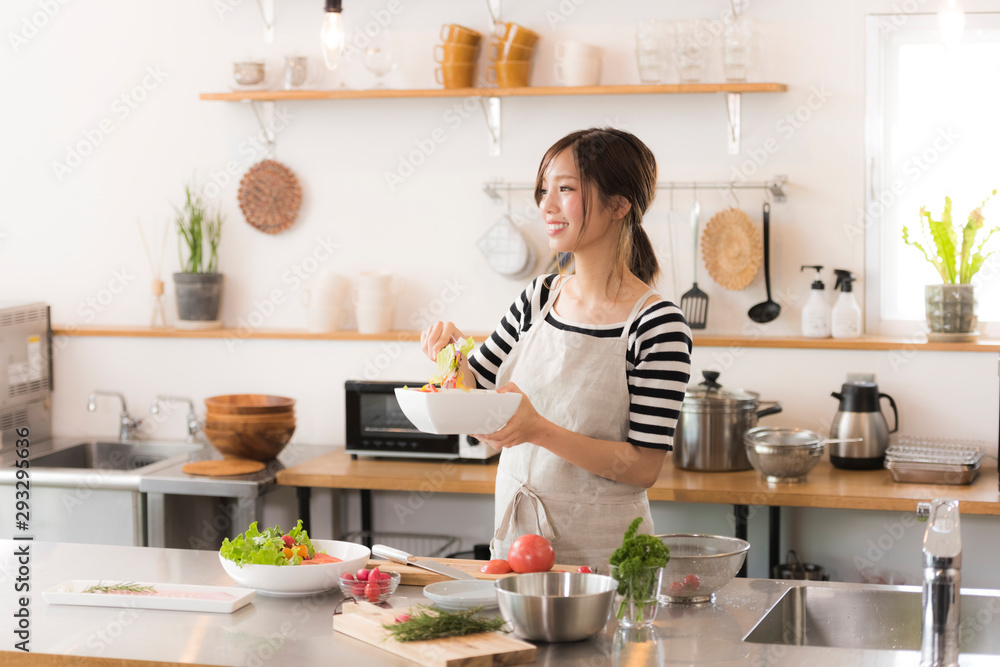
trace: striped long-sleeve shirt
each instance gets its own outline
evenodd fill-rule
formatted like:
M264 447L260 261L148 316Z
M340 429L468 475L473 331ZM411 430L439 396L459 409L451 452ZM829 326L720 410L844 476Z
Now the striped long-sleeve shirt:
M691 335L682 313L674 304L661 300L653 303L638 314L629 330L626 358L626 372L630 401L630 417L627 441L633 445L668 450L672 449L674 431L690 373ZM597 337L618 337L622 335L623 324L599 325L582 325L564 320L551 309L542 324L537 322L538 316L550 297L553 276L542 275L535 279L514 302L493 333L485 343L474 350L469 359L470 366L481 388L496 388L496 376L501 363L532 326L549 326Z

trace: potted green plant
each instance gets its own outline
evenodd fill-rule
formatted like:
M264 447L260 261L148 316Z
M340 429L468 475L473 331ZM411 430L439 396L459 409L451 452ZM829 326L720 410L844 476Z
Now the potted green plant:
M998 192L995 188L989 197L970 213L964 226L953 223L951 198L946 197L940 220L935 220L925 206L920 209L921 240L912 240L907 226L902 227L903 242L917 249L938 272L942 279L942 284L925 285L925 311L927 325L932 335L939 338L951 335L967 336L974 335L978 320L978 305L972 278L996 250L987 250L987 244L1000 225L986 229L982 208ZM934 253L927 252L933 243Z
M181 271L173 274L178 310L178 328L208 329L221 327L220 313L223 281L223 275L217 272L219 244L223 219L221 212L209 210L196 189L186 185L185 190L186 199L182 207L176 209L175 223L178 231L178 247Z

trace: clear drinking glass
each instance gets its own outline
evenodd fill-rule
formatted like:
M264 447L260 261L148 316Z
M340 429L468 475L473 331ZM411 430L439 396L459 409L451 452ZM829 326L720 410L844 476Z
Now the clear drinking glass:
M620 626L627 628L652 627L658 609L658 595L662 580L663 567L645 567L634 573L623 573L618 566L611 566L611 576L625 585L626 594L616 594L614 605L614 612Z
M364 52L364 63L367 69L376 76L375 88L385 88L383 77L397 67L393 55L392 40L391 33L387 28L383 28L379 33L372 37Z
M744 17L735 18L726 25L723 35L723 64L724 76L727 81L741 82L747 80L753 52L753 27L750 20Z
M309 70L308 58L304 56L290 55L285 58L284 67L284 76L283 83L286 90L298 88L305 84L308 78Z
M711 44L712 36L708 30L704 19L684 19L676 22L676 38L674 46L674 58L679 74L682 83L696 83L702 80L706 65L707 47Z
M668 54L672 45L673 27L671 23L654 19L650 19L637 22L636 35L636 55L640 81L644 83L663 83L669 75L669 63Z

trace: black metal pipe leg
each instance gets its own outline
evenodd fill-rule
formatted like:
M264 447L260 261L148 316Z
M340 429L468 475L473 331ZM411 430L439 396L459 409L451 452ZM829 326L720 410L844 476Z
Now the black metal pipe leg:
M775 568L779 565L780 555L781 508L778 506L773 506L769 508L769 556L768 577L774 577Z
M298 506L298 516L302 521L304 529L310 533L312 532L311 523L310 505L311 493L311 487L296 487L296 494Z
M372 491L365 488L360 491L361 517L361 527L364 545L370 549L372 545L372 532L373 528L372 513Z
M743 540L747 540L748 528L748 519L749 509L747 505L734 505L734 515L735 537ZM745 560L740 570L736 576L744 578L747 576L747 561Z

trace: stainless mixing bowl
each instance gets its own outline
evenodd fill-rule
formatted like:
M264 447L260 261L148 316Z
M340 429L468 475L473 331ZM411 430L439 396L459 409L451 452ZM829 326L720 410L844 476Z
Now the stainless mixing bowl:
M496 580L499 609L503 618L512 625L516 634L526 639L550 642L569 642L583 640L597 633L606 625L611 613L617 582L607 575L545 572L522 574Z
M807 475L818 463L824 451L825 445L823 438L814 431L796 428L758 427L746 431L744 438L748 458L752 466L761 473L765 481L771 483L796 483L805 481Z

